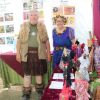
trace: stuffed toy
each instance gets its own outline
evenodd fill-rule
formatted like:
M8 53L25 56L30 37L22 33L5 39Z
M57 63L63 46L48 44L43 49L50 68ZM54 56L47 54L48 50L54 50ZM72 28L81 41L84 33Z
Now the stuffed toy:
M76 71L75 74L75 88L76 96L76 100L89 100L90 96L88 92L87 92L89 87L89 83L85 80L84 81L84 76L78 71Z
M80 62L79 72L83 75L84 80L89 81L90 80L89 77L88 69L90 64L89 58L87 52L84 52L80 58L78 59Z
M61 60L59 66L63 71L63 75L65 80L66 80L66 87L70 87L72 85L74 78L74 74L76 70L76 68L75 64L73 60L74 56L74 52L71 51L65 48L64 47L62 58L61 56Z

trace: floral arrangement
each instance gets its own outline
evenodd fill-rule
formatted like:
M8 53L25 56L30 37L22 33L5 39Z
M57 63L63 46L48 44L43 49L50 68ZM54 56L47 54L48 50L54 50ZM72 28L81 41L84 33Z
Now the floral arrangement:
M66 81L66 87L67 87L71 86L74 78L74 74L76 70L76 66L74 60L73 60L75 55L76 54L72 51L65 48L64 49L63 53L59 66L63 71L63 74L64 78Z

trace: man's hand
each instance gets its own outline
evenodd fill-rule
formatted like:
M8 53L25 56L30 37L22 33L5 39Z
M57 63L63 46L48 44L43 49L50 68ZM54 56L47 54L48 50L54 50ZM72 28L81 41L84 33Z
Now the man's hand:
M16 55L16 59L20 64L21 62L21 57L19 53L17 53Z
M51 60L51 55L49 54L48 53L47 58L48 62L52 61Z
M46 41L47 54L47 61L50 62L51 61L51 57L50 46L49 40Z

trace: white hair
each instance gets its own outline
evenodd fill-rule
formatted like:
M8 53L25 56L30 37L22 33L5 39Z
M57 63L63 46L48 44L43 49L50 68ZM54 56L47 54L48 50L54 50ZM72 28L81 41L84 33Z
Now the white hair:
M30 10L29 14L31 15L32 14L37 14L38 17L38 11L36 10Z

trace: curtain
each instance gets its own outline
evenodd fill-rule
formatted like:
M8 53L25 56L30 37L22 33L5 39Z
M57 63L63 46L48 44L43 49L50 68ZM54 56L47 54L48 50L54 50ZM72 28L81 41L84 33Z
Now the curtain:
M96 36L98 40L100 46L100 0L93 0L93 31Z

